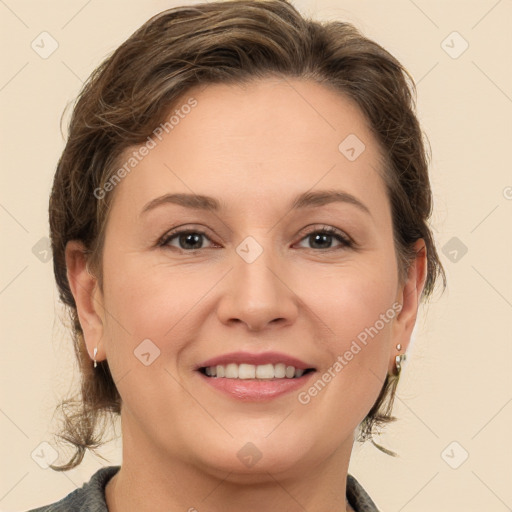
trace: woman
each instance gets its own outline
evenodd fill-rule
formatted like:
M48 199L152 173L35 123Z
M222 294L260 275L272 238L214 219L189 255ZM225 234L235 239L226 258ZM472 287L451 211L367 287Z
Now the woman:
M92 74L74 109L67 143L58 165L50 201L50 222L55 275L62 301L69 307L74 323L75 348L82 374L81 399L64 405L67 421L62 437L75 445L75 457L55 470L68 470L80 464L85 451L101 444L101 419L120 413L123 443L123 465L103 467L84 485L57 503L36 510L149 510L246 510L374 511L378 508L348 469L354 440L371 440L376 428L394 419L391 415L394 394L421 300L431 295L437 277L444 275L428 224L432 203L426 154L413 106L413 85L405 69L386 51L345 22L320 23L304 19L286 0L255 1L237 0L170 9L149 20Z

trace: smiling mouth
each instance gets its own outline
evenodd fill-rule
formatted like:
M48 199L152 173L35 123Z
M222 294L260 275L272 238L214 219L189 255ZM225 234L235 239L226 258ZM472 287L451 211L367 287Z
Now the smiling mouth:
M237 379L246 380L265 380L288 379L296 379L314 371L314 368L299 369L293 366L282 363L274 364L265 364L261 365L228 363L230 364L201 367L197 370L204 375L211 378Z

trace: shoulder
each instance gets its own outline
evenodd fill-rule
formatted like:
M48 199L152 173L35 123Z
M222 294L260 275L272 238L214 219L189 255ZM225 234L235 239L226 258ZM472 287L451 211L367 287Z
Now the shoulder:
M346 492L347 498L350 504L355 511L356 512L379 512L379 510L373 501L361 485L354 476L348 474L347 479L347 485Z
M108 481L120 468L120 466L108 466L102 468L92 475L91 479L59 501L51 504L27 511L29 512L108 512L105 499L105 487Z

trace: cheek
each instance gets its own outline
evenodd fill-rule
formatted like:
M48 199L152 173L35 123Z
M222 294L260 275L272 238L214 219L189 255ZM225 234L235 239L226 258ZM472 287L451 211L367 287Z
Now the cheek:
M117 257L115 266L110 267L109 279L105 281L106 333L107 357L111 373L123 400L124 407L143 425L149 418L158 418L157 422L170 423L176 410L182 410L190 405L188 395L183 394L177 380L179 373L178 369L183 361L182 355L196 335L200 323L194 308L215 281L211 276L202 282L197 275L180 274L180 279L169 279L170 273L147 265L136 265L136 256L131 262L128 254L128 258Z
M111 314L118 320L116 327L123 326L129 331L136 330L138 335L149 336L149 332L141 332L151 327L152 334L165 327L161 324L166 323L168 330L172 325L172 320L184 307L183 303L187 301L187 296L192 293L190 288L181 287L179 282L164 273L160 267L153 265L138 253L131 253L119 246L115 251L112 243L109 251L106 251L104 263L105 275L105 301L109 304ZM169 317L169 311L174 311L173 315Z
M106 334L110 344L112 354L118 362L123 358L123 368L134 363L134 351L145 340L149 339L157 346L165 357L165 365L178 365L181 351L185 348L193 336L193 332L201 323L198 319L205 297L218 281L218 272L199 272L191 267L169 268L163 265L148 264L147 260L136 255L118 253L109 259L116 264L105 263L105 282ZM164 358L160 358L158 364L164 363Z
M331 367L337 362L335 373L342 374L346 377L344 385L348 389L358 385L364 388L379 383L379 378L383 381L388 365L388 361L392 339L392 324L396 315L391 294L387 299L377 293L373 295L361 293L358 299L356 295L346 296L346 300L339 299L340 308L336 311L332 310L329 321L335 334L329 345Z
M304 291L309 290L307 303L318 316L329 334L322 339L321 349L326 356L324 365L312 385L299 400L303 404L314 402L317 410L325 409L324 413L342 424L347 422L347 414L352 419L354 427L364 418L377 398L386 377L389 356L392 343L392 326L397 313L396 299L397 271L391 257L337 272L329 279L317 280L312 277L303 282Z
M370 258L355 258L343 266L331 269L328 273L322 272L302 272L297 284L301 286L299 294L327 328L334 340L333 343L337 351L345 349L348 339L364 338L364 333L378 321L377 329L384 335L395 315L392 306L396 299L398 278L397 269L393 253L387 254L382 252ZM380 319L387 312L387 316L383 323Z

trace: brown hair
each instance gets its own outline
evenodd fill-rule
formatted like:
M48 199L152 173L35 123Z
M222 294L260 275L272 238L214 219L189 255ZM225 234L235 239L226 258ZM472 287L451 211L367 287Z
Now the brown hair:
M78 98L71 117L67 142L57 167L49 204L50 229L55 276L61 299L70 313L75 350L81 374L81 389L79 395L60 403L65 420L59 437L72 444L75 451L68 464L50 467L56 470L68 470L80 464L87 449L95 449L104 441L100 421L120 413L121 399L109 370L108 361L99 362L95 371L86 349L74 299L66 276L65 249L68 240L79 240L85 245L90 269L97 275L101 289L101 258L104 233L113 191L97 200L94 191L103 188L115 172L120 155L130 147L145 142L157 126L164 121L172 106L193 86L217 83L242 83L271 76L313 80L335 90L354 101L365 115L382 151L384 159L384 176L392 209L393 227L400 279L404 278L414 252L412 245L419 239L425 240L428 263L423 297L431 295L437 276L445 277L428 223L432 208L427 156L420 127L414 112L414 84L410 76L397 60L379 45L363 36L350 24L339 21L319 22L304 19L287 0L230 0L169 9L151 18L128 39L92 73ZM380 450L395 455L372 441L375 429L394 419L391 414L398 376L388 375L376 402L360 426L359 441L371 440Z

